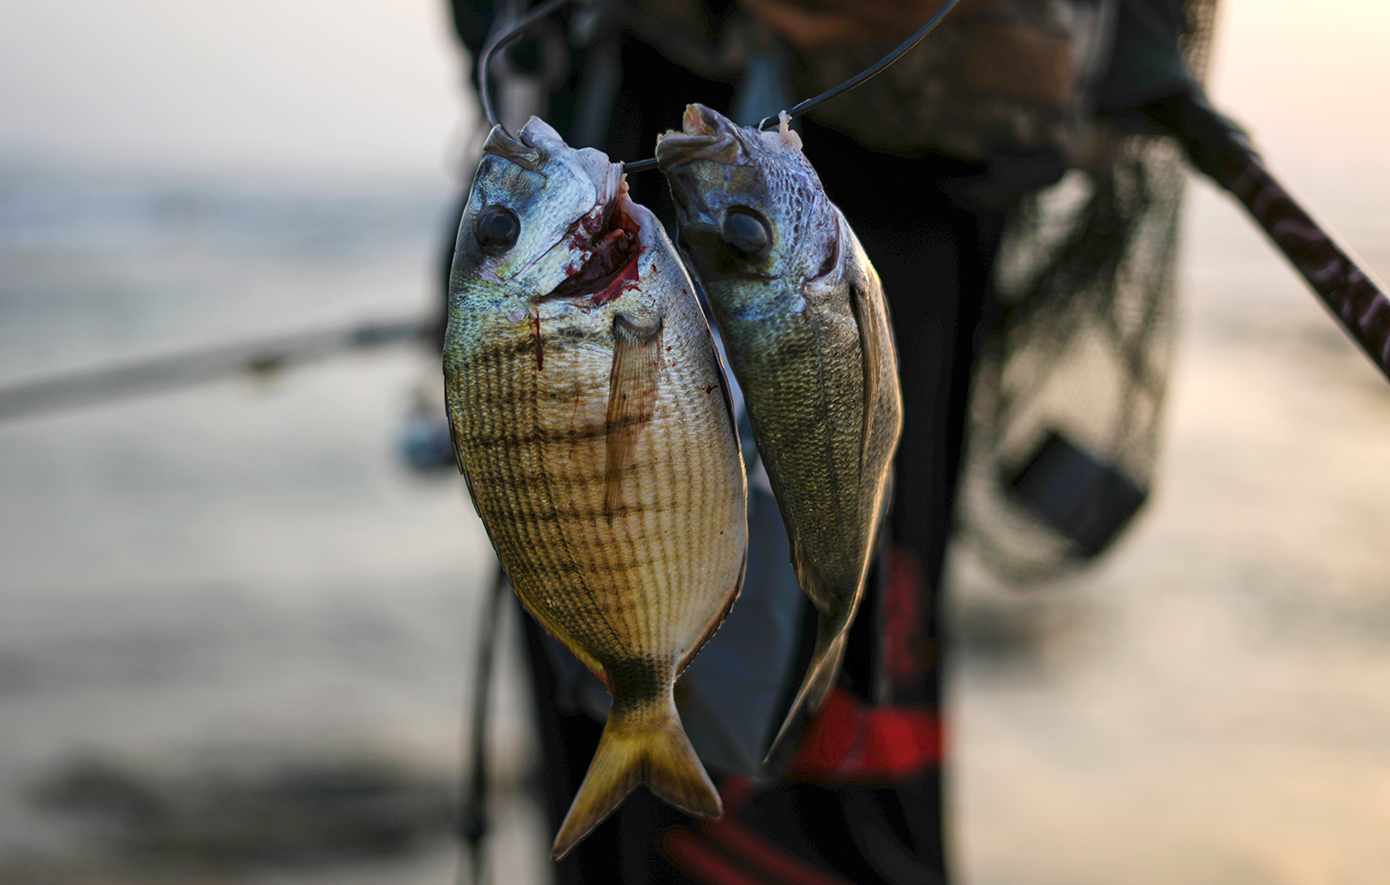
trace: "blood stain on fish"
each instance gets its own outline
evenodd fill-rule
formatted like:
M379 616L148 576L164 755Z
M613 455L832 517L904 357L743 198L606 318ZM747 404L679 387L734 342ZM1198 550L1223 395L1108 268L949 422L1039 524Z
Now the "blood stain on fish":
M540 323L539 307L537 307L533 315L533 324L535 336L535 350L537 371L543 371L544 356L543 349L543 343L541 334Z

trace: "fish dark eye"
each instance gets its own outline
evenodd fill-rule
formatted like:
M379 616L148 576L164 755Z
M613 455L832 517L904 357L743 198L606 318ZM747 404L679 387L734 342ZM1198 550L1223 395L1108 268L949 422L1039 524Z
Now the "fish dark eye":
M520 231L520 222L514 211L505 206L495 205L487 208L483 213L476 226L475 235L480 248L487 255L496 256L504 254L516 244Z
M751 258L760 258L766 255L770 247L771 241L770 231L765 220L747 210L733 209L725 214L721 228L722 238L727 246Z

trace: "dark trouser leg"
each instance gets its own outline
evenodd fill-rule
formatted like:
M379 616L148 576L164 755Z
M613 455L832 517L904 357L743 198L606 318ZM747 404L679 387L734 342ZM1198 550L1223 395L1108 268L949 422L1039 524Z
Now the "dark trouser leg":
M922 669L908 678L896 673L887 693L894 704L940 706L941 611L945 602L941 582L967 433L967 407L981 316L1005 212L960 204L947 193L957 181L980 173L978 168L946 160L890 158L868 152L845 137L810 124L806 136L808 156L816 163L826 188L851 223L880 275L892 312L904 399L904 427L895 469L894 503L889 532L896 554L913 560L922 617L918 635L928 643ZM922 866L946 880L941 769L890 788L856 788L844 791L847 820L861 822L854 832L868 865L885 881L928 881ZM875 661L877 654L853 654L850 659Z

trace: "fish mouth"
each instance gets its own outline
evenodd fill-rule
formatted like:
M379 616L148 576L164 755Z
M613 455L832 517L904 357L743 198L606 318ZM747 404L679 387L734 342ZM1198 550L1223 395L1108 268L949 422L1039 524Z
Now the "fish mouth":
M737 125L722 115L698 103L687 105L683 116L681 132L669 132L659 137L656 152L659 168L663 171L698 160L706 160L725 165L743 165L749 162L749 156L742 142Z
M591 296L595 307L604 304L636 285L638 274L638 260L642 252L641 227L636 217L624 183L613 199L577 221L571 230L568 247L578 257L565 268L566 277L541 300L577 299Z

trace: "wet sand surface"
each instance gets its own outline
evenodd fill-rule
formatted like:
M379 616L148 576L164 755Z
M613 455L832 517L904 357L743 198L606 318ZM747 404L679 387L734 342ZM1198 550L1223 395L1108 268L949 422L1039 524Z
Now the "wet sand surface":
M459 852L450 831L477 630L474 617L493 560L454 474L422 479L397 465L393 441L416 385L437 383L437 362L400 351L316 366L267 381L233 381L0 425L0 883L438 883L457 876ZM950 724L955 860L962 881L979 885L1106 883L1373 883L1390 867L1390 705L1390 391L1232 207L1205 190L1191 205L1182 288L1185 309L1157 495L1121 548L1091 576L1023 593L998 587L963 548L955 558ZM0 380L265 333L422 310L427 303L442 202L433 196L252 193L197 187L10 184L0 200ZM546 828L523 788L535 754L515 654L506 654L493 715L497 882L546 882ZM1383 274L1390 265L1375 207L1314 201Z

